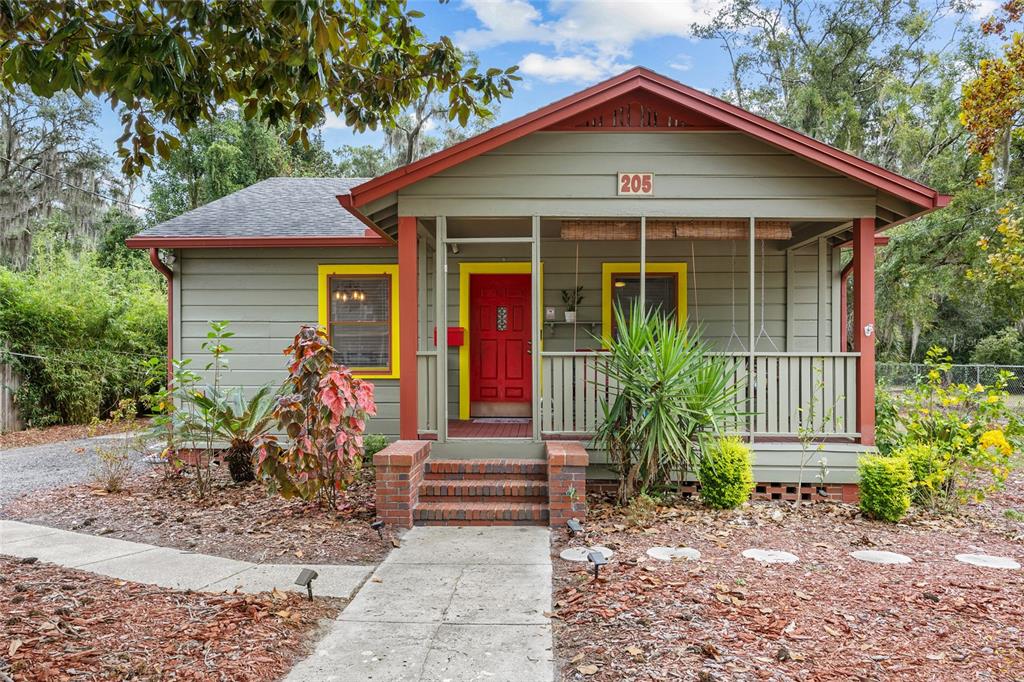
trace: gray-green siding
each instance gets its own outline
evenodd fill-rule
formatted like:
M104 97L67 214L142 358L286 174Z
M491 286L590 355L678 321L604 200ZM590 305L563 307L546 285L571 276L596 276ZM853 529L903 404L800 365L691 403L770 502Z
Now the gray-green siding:
M398 194L398 214L416 216L499 216L604 217L645 215L675 217L745 217L848 220L852 217L876 214L876 190L736 132L611 133L536 132L402 189ZM630 198L616 196L616 176L619 171L654 171L654 197Z
M230 341L229 369L224 378L225 385L244 387L251 390L266 383L279 385L285 378L286 357L282 353L302 324L317 323L318 264L389 263L397 262L394 248L344 248L282 249L200 249L179 251L176 263L175 355L179 358L192 358L192 368L202 373L209 358L201 348L211 320L227 320L235 336ZM368 426L368 431L397 436L399 412L398 382L394 380L374 380L378 414Z

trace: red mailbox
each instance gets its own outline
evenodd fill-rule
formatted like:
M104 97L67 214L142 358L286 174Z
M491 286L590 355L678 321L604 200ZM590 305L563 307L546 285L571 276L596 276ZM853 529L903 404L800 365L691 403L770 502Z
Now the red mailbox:
M460 347L464 345L465 341L465 331L463 327L447 327L447 347ZM437 330L435 326L434 333L434 343L437 344Z

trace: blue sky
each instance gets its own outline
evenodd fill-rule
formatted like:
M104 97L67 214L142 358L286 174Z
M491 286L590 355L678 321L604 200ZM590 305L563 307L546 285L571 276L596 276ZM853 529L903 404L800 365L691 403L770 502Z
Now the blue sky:
M499 121L508 120L634 66L642 65L709 93L726 86L728 73L728 62L718 42L693 39L690 26L705 21L720 3L713 0L455 0L443 5L433 0L409 0L409 7L425 13L419 24L428 37L451 36L458 46L478 54L482 67L519 65L523 79L517 85L513 98L500 104ZM329 150L348 144L379 143L380 132L355 134L334 117L324 128L324 140ZM99 123L102 145L112 153L121 130L117 117L105 104ZM988 13L995 7L996 0L984 0L977 14Z

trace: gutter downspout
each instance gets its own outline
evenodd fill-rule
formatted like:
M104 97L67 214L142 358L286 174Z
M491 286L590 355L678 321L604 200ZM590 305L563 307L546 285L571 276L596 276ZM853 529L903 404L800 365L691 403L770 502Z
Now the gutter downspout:
M173 374L173 366L172 362L173 354L173 271L159 258L159 250L155 247L149 249L150 260L152 264L166 279L168 288L167 297L167 385L170 387Z

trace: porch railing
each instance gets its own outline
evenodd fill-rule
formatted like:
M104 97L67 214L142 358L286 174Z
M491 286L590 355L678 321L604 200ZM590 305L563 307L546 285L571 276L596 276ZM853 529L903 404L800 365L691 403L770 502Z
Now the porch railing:
M717 353L731 359L736 381L744 385L737 397L739 410L754 414L726 427L737 433L747 433L752 426L755 436L797 436L803 427L807 432L823 437L856 437L856 374L858 353L792 352L755 353L753 386L747 387L750 357L744 353ZM541 358L541 433L547 435L586 435L594 433L601 418L601 402L610 398L613 392L603 368L608 358L601 352L544 352ZM752 408L747 407L752 389Z
M437 394L437 381L438 351L434 350L417 351L417 383L418 421L417 428L419 433L437 433L439 408L436 398Z

